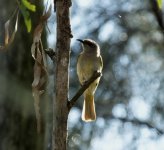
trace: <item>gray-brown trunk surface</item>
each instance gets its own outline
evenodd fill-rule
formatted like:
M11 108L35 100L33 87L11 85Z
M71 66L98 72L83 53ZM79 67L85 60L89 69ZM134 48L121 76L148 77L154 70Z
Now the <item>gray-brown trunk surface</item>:
M68 73L69 67L70 47L70 30L69 9L67 1L67 0L65 1L57 1L56 4L57 25L57 43L56 48L57 58L56 62L55 79L56 77L55 84L55 89L56 95L54 99L53 109L53 138L52 140L53 146L52 150L66 150L67 146L67 129L68 109L67 104L69 84L69 71Z

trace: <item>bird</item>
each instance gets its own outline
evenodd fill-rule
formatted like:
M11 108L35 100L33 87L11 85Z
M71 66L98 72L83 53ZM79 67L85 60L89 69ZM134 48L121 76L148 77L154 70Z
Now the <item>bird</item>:
M82 44L82 48L83 50L79 55L77 61L77 73L79 80L80 84L83 85L89 80L94 73L95 71L101 73L103 68L103 62L102 58L100 54L100 48L98 44L93 40L91 39L86 39L82 40L80 39L76 39ZM89 85L89 87L85 90L84 95L84 99L82 113L82 117L81 117L83 121L88 122L95 121L96 119L95 104L94 99L94 95L100 80L100 77L98 77L94 82Z

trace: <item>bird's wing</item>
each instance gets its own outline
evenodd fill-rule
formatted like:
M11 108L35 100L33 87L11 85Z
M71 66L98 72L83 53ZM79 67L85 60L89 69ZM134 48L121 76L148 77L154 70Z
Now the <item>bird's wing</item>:
M80 53L77 58L77 64L79 60L79 56L80 57L82 53Z

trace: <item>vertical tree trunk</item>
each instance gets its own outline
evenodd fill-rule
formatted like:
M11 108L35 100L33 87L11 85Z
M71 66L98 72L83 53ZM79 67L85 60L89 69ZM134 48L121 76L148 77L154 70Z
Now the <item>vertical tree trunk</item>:
M67 129L68 109L67 104L69 84L69 67L70 47L70 40L71 36L70 29L69 10L70 4L69 0L57 0L56 3L57 26L57 36L56 53L57 53L55 77L56 77L55 85L55 89L56 95L54 99L53 109L53 139L52 137L53 146L52 150L66 150L67 144Z

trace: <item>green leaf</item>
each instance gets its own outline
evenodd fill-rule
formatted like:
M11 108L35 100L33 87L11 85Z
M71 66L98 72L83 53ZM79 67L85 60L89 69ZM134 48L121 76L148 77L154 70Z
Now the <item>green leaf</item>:
M31 18L25 18L24 22L25 21L26 28L27 26L27 31L30 32L31 30L31 25L32 27L31 22Z
M157 0L158 6L161 10L162 8L162 0Z
M24 5L20 4L20 8L22 15L23 15L25 24L28 32L32 31L31 30L31 26L32 27L30 15L29 11L27 11L26 7Z
M31 11L35 12L36 10L36 6L33 4L32 4L26 0L22 0L22 4L28 9Z

